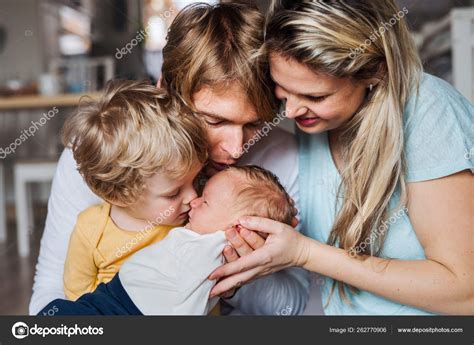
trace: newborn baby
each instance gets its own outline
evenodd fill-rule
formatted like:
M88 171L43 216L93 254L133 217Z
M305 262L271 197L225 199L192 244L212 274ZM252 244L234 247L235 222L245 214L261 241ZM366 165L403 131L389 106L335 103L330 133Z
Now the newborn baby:
M233 222L242 216L257 216L269 218L290 224L292 219L292 204L289 196L273 174L256 166L231 167L214 175L205 185L202 196L192 201L189 222L183 227L175 228L161 241L142 249L130 257L122 266L118 274L108 284L100 284L94 292L81 296L76 302L55 299L38 314L55 306L56 315L130 314L135 315L207 315L217 302L218 298L209 299L209 294L215 282L208 279L209 274L224 263L222 252L227 243L224 231L232 226Z
M164 240L144 248L132 256L120 269L119 276L125 290L141 312L146 315L206 315L217 302L218 298L208 299L209 294L216 281L207 280L208 275L215 269L224 263L222 252L227 242L223 230L230 228L235 220L244 215L252 215L270 218L290 224L292 217L292 208L289 196L273 174L256 166L247 166L243 167L231 167L213 176L207 183L201 196L190 203L192 208L189 214L189 222L183 227L173 229Z

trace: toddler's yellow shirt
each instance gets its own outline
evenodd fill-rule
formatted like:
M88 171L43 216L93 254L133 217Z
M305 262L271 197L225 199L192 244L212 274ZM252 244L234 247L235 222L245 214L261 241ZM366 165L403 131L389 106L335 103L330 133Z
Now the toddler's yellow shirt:
M71 300L75 300L85 293L92 292L101 283L108 283L119 270L124 261L130 256L139 250L163 239L174 226L158 225L153 228L151 227L139 232L122 230L116 226L110 217L111 204L105 203L100 205L93 206L80 213L74 230L71 236L64 271L64 289L66 297Z

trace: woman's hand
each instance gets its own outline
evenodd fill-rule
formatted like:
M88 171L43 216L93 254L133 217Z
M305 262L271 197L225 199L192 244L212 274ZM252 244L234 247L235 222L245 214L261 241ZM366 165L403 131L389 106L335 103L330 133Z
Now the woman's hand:
M237 261L241 257L250 253L264 245L267 234L265 233L260 235L255 232L243 228L239 225L237 225L225 231L226 237L231 245L227 245L223 250L223 254L227 263ZM220 297L229 298L235 294L237 288L233 288L220 295Z
M308 245L305 237L288 225L265 218L255 217L244 217L237 222L243 227L240 231L240 236L237 237L238 233L229 233L229 237L235 242L241 242L234 247L241 257L235 261L235 256L233 256L234 260L216 269L209 277L210 280L221 279L211 291L210 297L223 294L255 278L269 274L291 266L303 266L308 256ZM260 232L268 234L266 241L255 233ZM245 228L252 230L248 232ZM244 255L240 255L241 251Z

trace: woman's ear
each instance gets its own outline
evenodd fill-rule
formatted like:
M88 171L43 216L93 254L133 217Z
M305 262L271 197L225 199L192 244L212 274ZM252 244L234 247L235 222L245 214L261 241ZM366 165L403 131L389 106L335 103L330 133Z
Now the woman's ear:
M157 82L157 86L156 84L157 88L161 88L162 86L162 77L161 75L158 81Z

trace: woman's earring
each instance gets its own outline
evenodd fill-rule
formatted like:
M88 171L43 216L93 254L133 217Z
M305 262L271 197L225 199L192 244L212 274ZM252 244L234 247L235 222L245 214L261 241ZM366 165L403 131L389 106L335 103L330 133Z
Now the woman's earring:
M373 88L373 84L370 84L369 87L369 91L372 92Z

